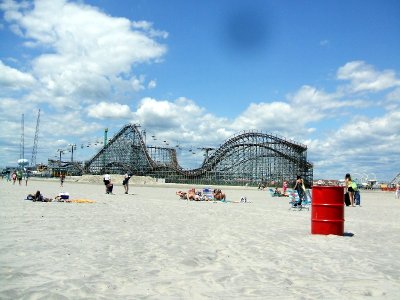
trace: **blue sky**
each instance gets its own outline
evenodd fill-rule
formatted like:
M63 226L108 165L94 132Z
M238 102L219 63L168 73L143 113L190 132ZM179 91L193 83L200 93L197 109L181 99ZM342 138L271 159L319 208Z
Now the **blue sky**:
M356 176L390 180L400 172L400 1L265 1L223 0L187 1L179 0L83 1L50 0L36 1L0 1L0 127L0 166L15 165L20 155L21 115L24 114L25 158L31 158L38 109L41 109L37 162L47 163L47 159L57 157L60 149L69 149L71 144L79 145L73 155L76 160L87 160L99 150L94 142L102 140L104 128L109 128L110 137L128 122L139 123L146 132L148 145L181 145L178 156L183 167L197 167L202 161L202 152L193 153L187 150L206 146L217 147L227 138L244 130L256 130L280 135L308 145L308 161L314 163L314 178L342 178L348 171ZM69 159L70 153L65 152L63 159Z

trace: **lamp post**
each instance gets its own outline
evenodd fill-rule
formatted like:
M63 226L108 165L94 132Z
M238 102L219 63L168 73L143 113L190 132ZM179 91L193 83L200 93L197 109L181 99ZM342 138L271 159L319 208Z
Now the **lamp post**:
M76 144L69 144L70 145L67 145L71 147L71 162L73 162L73 154L75 149L76 151Z
M103 159L103 164L104 172L106 172L106 163L107 157L106 159L107 152L106 148L107 144L107 138L108 132L108 128L105 128L104 131L104 142L103 146L104 144L103 150L104 148Z
M62 149L58 149L57 152L59 152L59 164L61 167L61 163L62 155L64 152L64 150Z

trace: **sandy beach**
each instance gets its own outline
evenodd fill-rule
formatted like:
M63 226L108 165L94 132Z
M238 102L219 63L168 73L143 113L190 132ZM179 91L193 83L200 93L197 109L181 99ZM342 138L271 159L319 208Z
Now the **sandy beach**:
M0 229L0 299L366 299L398 299L400 292L400 202L391 192L361 191L362 207L345 207L345 236L311 234L311 211L290 211L287 197L272 197L268 192L252 187L221 187L231 201L238 201L245 195L250 203L199 202L179 200L175 192L189 187L170 184L130 184L130 194L125 195L121 183L115 186L113 195L105 194L104 184L65 182L63 189L56 180L30 180L27 186L18 186L4 180L0 182L1 224ZM24 201L25 195L39 190L47 197L54 197L60 192L69 192L71 199L91 199L96 203L48 203Z

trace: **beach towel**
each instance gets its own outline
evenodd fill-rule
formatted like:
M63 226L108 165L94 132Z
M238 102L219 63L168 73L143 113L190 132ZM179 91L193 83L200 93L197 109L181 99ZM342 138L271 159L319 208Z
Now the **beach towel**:
M84 199L73 199L66 202L73 203L95 203L95 201L94 200Z

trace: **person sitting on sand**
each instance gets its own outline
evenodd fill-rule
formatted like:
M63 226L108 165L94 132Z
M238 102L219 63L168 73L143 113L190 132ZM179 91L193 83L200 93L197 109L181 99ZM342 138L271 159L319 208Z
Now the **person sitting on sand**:
M106 194L113 194L113 183L112 185L111 180L106 186Z
M279 191L278 187L276 187L274 192L273 196L282 196L281 192Z
M286 180L283 182L282 191L282 195L286 195L285 196L287 195L288 182Z
M187 193L182 191L177 191L176 194L177 195L181 198L179 199L187 199Z
M201 196L197 193L196 192L195 188L193 188L189 190L187 194L187 199L190 200L200 201L201 200Z
M226 200L226 195L220 190L222 189L214 189L213 193L214 199L219 200Z

